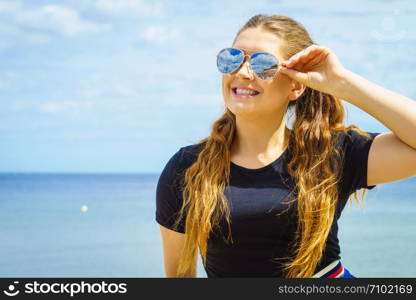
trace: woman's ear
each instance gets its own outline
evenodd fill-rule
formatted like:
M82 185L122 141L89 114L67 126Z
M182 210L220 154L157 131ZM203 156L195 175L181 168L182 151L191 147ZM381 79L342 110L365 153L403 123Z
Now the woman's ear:
M289 100L295 100L299 98L302 94L306 88L306 86L295 80L292 80L291 86L292 84L291 91L289 94Z

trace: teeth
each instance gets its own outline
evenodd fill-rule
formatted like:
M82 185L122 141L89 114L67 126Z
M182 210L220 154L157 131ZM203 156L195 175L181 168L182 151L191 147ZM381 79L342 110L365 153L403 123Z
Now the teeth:
M253 95L257 94L257 92L249 90L237 88L236 90L236 94L249 95Z

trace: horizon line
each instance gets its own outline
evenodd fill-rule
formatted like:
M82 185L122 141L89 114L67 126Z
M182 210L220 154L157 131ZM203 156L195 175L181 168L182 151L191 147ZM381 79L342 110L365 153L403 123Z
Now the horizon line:
M39 174L48 175L46 174L53 175L57 175L62 174L69 175L67 174L80 175L132 175L149 174L158 175L161 173L155 172L128 172L126 171L122 172L106 171L102 172L98 171L89 172L91 171L84 172L86 171L0 171L0 175L22 174L31 175Z

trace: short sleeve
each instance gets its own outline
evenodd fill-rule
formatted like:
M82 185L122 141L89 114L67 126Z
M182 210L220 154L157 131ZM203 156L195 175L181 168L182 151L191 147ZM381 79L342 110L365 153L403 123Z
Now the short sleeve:
M343 134L342 141L341 143L344 157L342 185L344 185L344 189L352 193L362 188L373 189L376 185L370 186L367 185L367 174L369 150L376 136L381 133L366 132L371 136L368 137L361 135L355 131L350 130L345 134Z
M184 219L182 219L177 229L173 227L173 226L180 210L182 206L182 198L180 186L181 178L180 179L181 173L182 148L172 156L164 168L158 180L156 191L156 221L161 225L170 229L181 233L185 233Z

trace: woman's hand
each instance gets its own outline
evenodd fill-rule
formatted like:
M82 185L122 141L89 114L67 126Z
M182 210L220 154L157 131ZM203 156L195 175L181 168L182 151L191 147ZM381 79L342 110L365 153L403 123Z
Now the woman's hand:
M280 63L278 71L297 81L313 89L338 97L342 94L340 81L343 80L346 70L342 65L334 53L329 48L322 46L312 45L294 55L289 59Z

